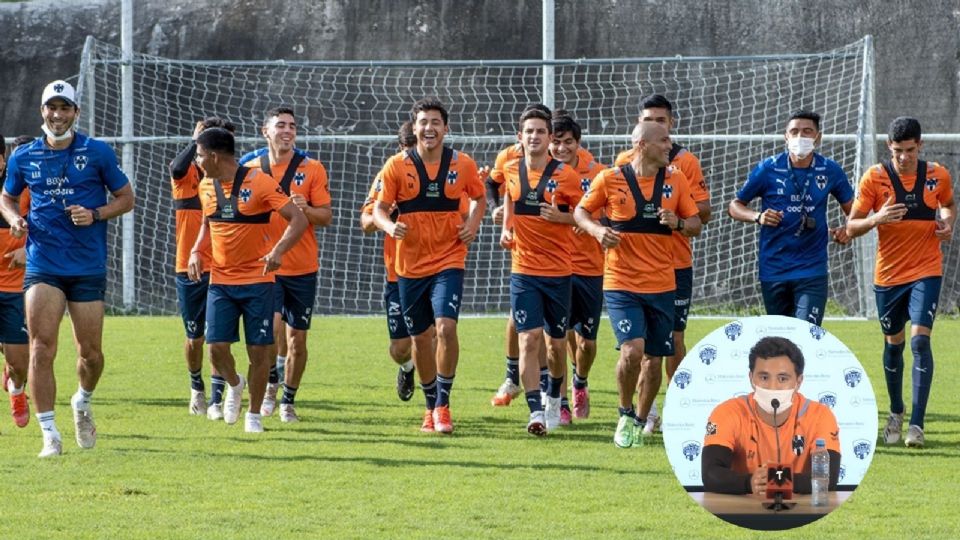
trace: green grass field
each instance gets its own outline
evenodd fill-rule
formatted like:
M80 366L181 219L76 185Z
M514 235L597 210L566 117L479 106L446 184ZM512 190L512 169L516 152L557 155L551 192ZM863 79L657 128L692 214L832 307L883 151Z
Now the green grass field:
M311 359L297 401L303 423L283 426L276 417L265 419L266 434L244 434L241 422L233 426L187 415L188 379L182 358L182 333L177 318L109 318L105 326L106 371L94 399L99 438L95 449L84 451L75 445L68 401L77 384L69 325L63 324L58 362L58 426L64 436L64 456L50 460L36 459L41 440L35 417L26 429L15 429L6 405L0 405L1 538L718 538L767 537L720 521L691 501L671 473L659 434L643 448L620 450L611 443L616 419L612 338L609 327L601 329L601 352L591 377L592 417L541 440L525 434L526 408L521 401L506 409L492 409L488 400L502 379L502 319L464 319L461 323L461 360L452 401L456 433L448 437L418 433L423 403L419 390L411 403L399 402L394 391L395 368L386 355L385 322L380 318L317 318L310 336ZM927 448L879 447L866 479L845 505L810 526L776 535L787 538L956 538L960 520L951 508L959 496L960 400L951 383L960 377L956 351L960 348L960 321L940 320L933 341L937 365L933 395L928 409ZM881 406L887 405L880 361L881 339L877 322L828 322L824 325L839 336L866 366ZM688 347L723 322L696 319L688 329Z

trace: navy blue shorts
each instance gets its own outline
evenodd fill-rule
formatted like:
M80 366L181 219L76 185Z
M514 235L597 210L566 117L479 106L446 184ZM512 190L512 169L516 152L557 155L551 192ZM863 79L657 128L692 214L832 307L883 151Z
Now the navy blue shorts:
M270 345L274 343L273 330L273 282L242 285L229 285L211 284L208 289L206 313L206 342L211 343L233 343L239 341L239 321L242 314L246 345Z
M68 302L84 302L103 301L105 297L106 279L106 274L86 276L60 276L49 274L29 272L25 274L23 288L25 292L34 285L42 283L57 288L63 292Z
M674 352L672 335L674 308L674 291L650 294L607 290L604 295L608 313L617 341L617 350L626 341L641 338L645 339L644 350L645 354L656 357L672 356Z
M557 277L541 277L512 273L510 277L510 287L511 309L517 333L542 328L554 339L565 338L571 298L571 276Z
M690 309L693 283L693 267L681 269L675 269L675 278L676 284L674 304L674 321L673 332L684 332L686 328Z
M574 330L586 340L596 340L601 319L603 300L603 276L590 276L572 275L570 313L567 328Z
M828 291L828 276L806 278L773 282L761 282L761 289L766 312L770 315L782 315L803 320L821 326L826 304Z
M276 281L274 285L274 304L273 309L275 313L281 313L282 320L290 327L300 330L309 330L311 323L311 317L317 289L317 272L296 276L276 276Z
M209 273L204 273L199 281L195 282L189 279L186 273L177 273L176 278L176 285L179 311L183 322L186 335L188 339L195 339L203 337L205 332L207 294L209 283Z
M385 283L383 296L384 302L384 307L387 318L389 336L391 340L395 340L409 338L410 335L403 320L400 298L399 286L397 282L388 282Z
M0 343L15 345L25 344L29 343L24 314L24 294L20 293L0 292Z
M410 335L415 336L424 332L435 323L436 319L443 317L458 320L463 287L464 269L447 269L430 276L419 278L399 278L398 286L402 311L405 324Z
M907 318L916 326L923 326L932 330L937 308L942 281L942 277L937 276L920 279L909 283L887 287L874 286L878 314L883 334L888 335L895 335L903 331Z

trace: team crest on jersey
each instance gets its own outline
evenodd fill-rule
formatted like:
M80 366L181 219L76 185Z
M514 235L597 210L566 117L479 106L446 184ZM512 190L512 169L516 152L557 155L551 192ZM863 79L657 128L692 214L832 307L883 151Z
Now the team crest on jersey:
M853 451L857 458L861 460L865 460L870 453L872 448L872 446L870 442L866 440L856 440L853 447Z
M861 382L862 378L862 373L859 369L855 368L849 368L844 371L844 380L848 387L855 388Z
M82 171L88 164L88 160L87 156L83 155L78 155L74 157L74 166L78 171Z
M684 389L691 384L692 380L692 374L689 370L683 369L678 369L675 373L673 380L677 387L681 389Z
M388 325L391 333L396 333L398 329L398 323L396 319L394 318L389 318L388 321Z
M383 182L381 178L377 178L375 182L374 191L379 194L382 190L383 186Z
M517 324L521 324L521 325L525 323L527 318L527 314L525 310L519 309L514 314L514 318Z
M717 426L715 423L711 422L708 421L706 425L706 434L709 435L715 435L717 432Z
M820 326L815 324L811 324L809 330L811 335L814 339L818 341L822 339L826 335L826 331Z
M793 438L792 443L792 450L795 455L798 456L802 455L805 447L805 437L799 434L795 434Z
M449 171L447 175L447 179L446 180L449 185L454 185L456 182L458 178L458 172L456 171Z
M404 321L406 328L407 326L408 331L412 331L413 330L414 322L411 316L404 316Z
M827 182L827 177L824 175L818 175L815 177L815 181L817 186L821 191L825 189Z
M580 183L580 187L582 192L587 193L589 192L591 181L589 178L583 178Z
M926 178L925 186L928 191L934 191L936 188L938 184L938 180L935 178L928 178L927 180Z
M706 365L709 365L715 361L717 357L717 348L711 345L706 345L699 353L699 357L702 363Z
M700 455L701 445L699 442L693 441L687 441L683 443L682 450L684 456L687 460L692 462Z
M299 172L299 171L295 173L294 178L294 182L297 186L301 186L304 183L305 179L305 173L303 172Z
M663 187L663 193L662 191L663 198L668 199L672 197L673 186L670 184L665 184Z
M827 391L829 392L823 392L819 394L818 399L819 403L827 406L832 409L836 406L837 400L837 396L835 393Z
M249 202L249 201L252 196L252 190L248 188L242 188L239 193L239 197L244 203Z
M628 319L622 319L617 323L617 327L622 334L628 334L632 328L632 322Z
M546 192L550 193L554 193L555 192L557 188L557 181L551 178L547 181L546 188Z
M728 324L724 329L725 334L730 341L735 341L741 336L743 328L741 323L737 321Z

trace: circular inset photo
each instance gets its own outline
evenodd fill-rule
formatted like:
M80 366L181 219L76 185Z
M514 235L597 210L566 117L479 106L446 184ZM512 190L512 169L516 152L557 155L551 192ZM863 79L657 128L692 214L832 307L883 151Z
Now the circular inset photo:
M802 320L781 316L743 318L718 328L690 349L670 382L665 398L662 426L665 449L677 479L699 504L725 521L751 529L776 530L798 527L824 516L844 502L862 480L872 460L878 428L876 399L867 374L855 356L839 339L821 327Z

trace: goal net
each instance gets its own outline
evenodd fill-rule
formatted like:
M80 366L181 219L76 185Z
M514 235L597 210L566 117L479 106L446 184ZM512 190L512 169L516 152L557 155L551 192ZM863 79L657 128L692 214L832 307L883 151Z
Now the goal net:
M147 314L176 313L174 277L174 215L166 165L190 138L195 121L214 114L235 122L242 152L264 145L258 134L263 110L282 104L295 108L299 125L298 143L328 168L335 217L332 226L316 231L320 249L320 278L315 310L322 314L365 314L381 312L383 273L380 236L364 236L358 228L358 210L377 171L396 148L395 134L416 98L437 95L451 111L449 144L473 156L480 165L492 164L498 150L516 140L516 120L524 107L542 100L543 66L542 61L308 62L260 61L187 61L137 54L133 58L133 138L122 139L121 51L117 47L88 38L79 75L82 128L116 146L132 145L132 168L138 200L125 264L120 221L111 222L108 305L118 311ZM675 104L675 138L699 157L706 177L714 218L694 244L694 312L702 314L746 314L762 309L756 270L757 229L727 218L725 207L756 162L781 150L785 118L792 109L809 108L823 115L823 153L841 164L854 183L860 175L865 136L865 71L869 66L863 41L821 54L715 58L673 58L551 61L555 75L555 107L569 110L583 127L585 145L602 163L611 165L617 153L627 147L642 96L661 92ZM499 233L487 218L468 258L463 307L465 313L501 313L509 310L509 255L498 246ZM857 244L830 247L831 307L835 315L859 315L867 310L867 285ZM123 270L134 271L133 290L121 291ZM831 225L840 224L838 205L831 203Z

